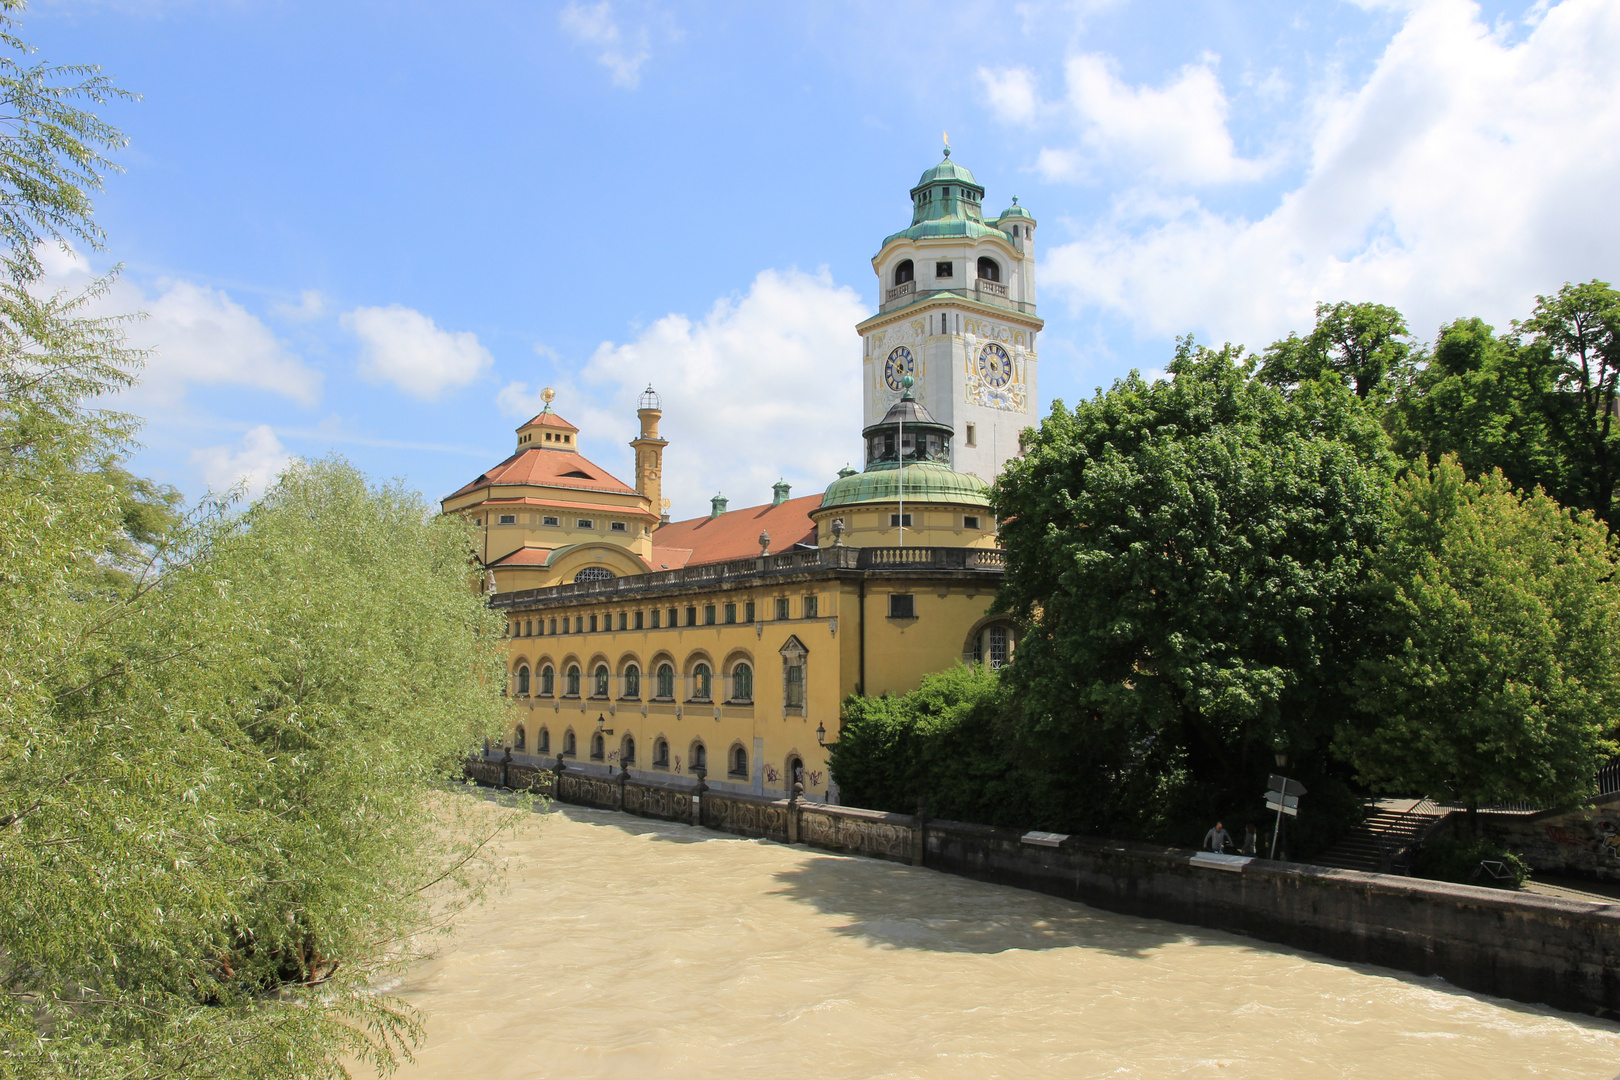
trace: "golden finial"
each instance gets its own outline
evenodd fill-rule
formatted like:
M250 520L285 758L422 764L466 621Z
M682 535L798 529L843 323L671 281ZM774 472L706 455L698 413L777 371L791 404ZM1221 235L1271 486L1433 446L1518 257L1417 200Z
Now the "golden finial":
M668 511L672 504L670 499L666 497L661 499L660 507L662 511Z
M550 387L545 387L539 395L544 403L544 410L549 410L550 406L556 395L554 389Z
M950 148L948 131L943 131L942 133L944 145L944 156L948 158L950 155Z

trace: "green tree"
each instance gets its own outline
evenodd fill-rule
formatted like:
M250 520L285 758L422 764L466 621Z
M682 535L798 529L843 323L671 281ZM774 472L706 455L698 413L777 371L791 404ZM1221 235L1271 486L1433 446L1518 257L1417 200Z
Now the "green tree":
M75 296L44 290L36 248L41 242L100 242L87 199L122 137L80 106L116 95L94 69L32 66L0 0L0 88L10 126L0 132L0 912L0 1075L31 1077L299 1077L340 1075L345 1054L387 1068L418 1031L412 1012L373 988L375 977L412 958L415 935L431 930L478 893L482 842L472 800L448 799L434 787L483 733L499 727L499 624L469 584L470 532L397 488L374 489L340 461L296 467L244 515L217 504L183 513L173 492L130 475L124 463L137 422L92 403L132 382L142 357L123 346L122 321L88 317L85 307L107 283Z
M1620 293L1599 280L1577 285L1566 284L1555 296L1539 296L1532 317L1501 336L1479 319L1461 319L1443 327L1432 354L1404 388L1387 419L1398 450L1406 457L1455 455L1470 474L1477 476L1499 468L1516 487L1541 487L1565 506L1589 510L1612 527L1615 523L1615 488L1620 468L1620 432L1613 426L1620 400Z
M1380 400L1392 391L1405 372L1412 349L1403 339L1409 334L1403 316L1393 308L1380 304L1340 302L1332 304L1319 303L1316 308L1316 325L1310 334L1302 338L1294 334L1272 344L1262 356L1257 377L1270 384L1287 387L1314 382L1329 374L1343 380L1362 399Z
M1028 629L1005 676L1027 714L1030 739L1058 763L1081 747L1105 747L1114 764L1067 769L1079 784L1123 785L1139 767L1162 782L1179 774L1188 814L1226 811L1256 800L1276 751L1285 749L1304 772L1328 768L1324 750L1349 704L1339 687L1352 670L1367 613L1362 608L1364 550L1376 544L1393 463L1377 419L1332 375L1302 385L1290 396L1243 373L1239 350L1196 350L1188 340L1178 349L1173 382L1146 383L1134 374L1071 411L1059 402L994 488L1008 562L998 606L1020 618ZM1138 792L1152 787L1143 776L1130 781Z
M1620 701L1620 585L1616 583L1617 554L1605 528L1588 513L1571 513L1542 492L1525 495L1496 470L1473 482L1449 455L1432 467L1423 460L1401 480L1393 497L1390 536L1376 559L1374 587L1384 594L1386 652L1362 659L1353 678L1358 708L1372 723L1344 725L1338 744L1365 781L1381 789L1428 795L1474 808L1489 803L1524 800L1550 806L1571 804L1590 796L1594 769L1616 749L1613 740Z

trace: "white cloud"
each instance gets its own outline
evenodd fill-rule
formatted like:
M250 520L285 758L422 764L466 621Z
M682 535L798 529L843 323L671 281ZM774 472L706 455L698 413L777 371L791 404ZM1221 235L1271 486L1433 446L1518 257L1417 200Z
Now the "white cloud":
M311 406L320 400L322 373L306 365L255 316L221 290L177 279L159 279L155 297L126 277L114 280L109 289L86 305L87 314L104 317L126 316L144 312L147 317L130 321L125 328L127 344L148 353L136 387L121 394L117 407L148 410L179 406L189 385L236 385L274 392ZM81 292L94 281L89 264L77 251L46 244L39 251L47 275L42 287L72 294Z
M608 69L614 84L626 89L634 89L638 86L640 68L650 57L647 31L643 26L626 35L613 15L610 0L601 0L594 4L569 3L559 14L559 23L564 30L581 43L601 47L597 61Z
M1081 240L1053 249L1043 280L1077 305L1110 309L1129 318L1138 330L1164 335L1193 328L1210 338L1262 345L1291 329L1308 327L1316 300L1373 300L1401 307L1420 336L1454 317L1478 314L1499 324L1526 313L1534 295L1567 281L1612 275L1620 243L1620 90L1620 6L1606 0L1568 0L1548 9L1532 27L1491 28L1467 0L1434 0L1411 10L1364 84L1314 102L1308 174L1259 219L1215 212L1196 199L1163 200L1132 191L1120 199L1114 215Z
M453 332L440 329L428 316L397 304L386 307L359 307L342 315L341 324L361 340L360 374L375 382L389 382L421 400L436 400L446 389L468 385L493 364L492 357L471 332Z
M198 468L211 491L222 493L242 484L248 499L257 498L290 463L293 458L285 449L269 425L259 425L246 432L237 448L223 445L193 450L190 455L191 462Z
M527 382L514 381L502 388L496 395L496 405L504 415L522 420L532 417L540 412L545 404L541 397L542 387L536 386L531 388Z
M322 377L286 348L262 322L221 291L184 281L167 282L159 296L143 304L149 318L130 325L130 343L152 350L141 381L146 396L177 394L184 383L241 385L277 392L309 406L319 401Z
M1011 68L995 71L981 66L976 74L985 88L989 105L1002 121L1018 124L1027 124L1033 121L1040 106L1040 101L1034 74L1026 68Z
M784 476L801 496L822 490L844 464L859 458L859 341L852 327L870 313L852 288L836 285L826 272L761 271L744 296L722 298L699 320L675 313L659 319L626 344L602 343L584 368L583 381L606 388L606 405L570 405L571 389L563 386L553 407L582 428L583 452L629 480L627 441L636 435L636 398L650 383L663 398L662 436L670 440L664 467L664 489L677 519L707 512L709 496L722 490L734 509L770 501L772 482ZM515 383L503 409L523 400L523 411L533 404L524 385Z
M274 307L276 314L291 321L306 322L321 317L326 313L327 307L324 296L318 290L302 290L298 304L277 303Z

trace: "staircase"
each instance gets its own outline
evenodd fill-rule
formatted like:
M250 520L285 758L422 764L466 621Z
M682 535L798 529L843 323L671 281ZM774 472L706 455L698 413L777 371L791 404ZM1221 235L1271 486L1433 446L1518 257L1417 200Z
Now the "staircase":
M1314 860L1317 865L1368 872L1407 873L1402 863L1405 853L1445 812L1429 799L1417 800L1380 800L1369 806L1370 813L1362 825L1344 837L1326 853Z

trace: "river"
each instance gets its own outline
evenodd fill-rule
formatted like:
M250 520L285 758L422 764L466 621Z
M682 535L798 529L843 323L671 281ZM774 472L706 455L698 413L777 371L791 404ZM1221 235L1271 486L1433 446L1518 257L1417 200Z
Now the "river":
M901 865L842 856L572 806L532 817L503 847L512 878L505 891L466 915L457 936L394 989L426 1014L428 1036L401 1078L811 1078L819 1080L898 1078L1218 1078L1266 1080L1534 1077L1610 1080L1620 1071L1620 1025L1456 991L1441 981L1343 963L1218 932L1104 912L1052 898Z

